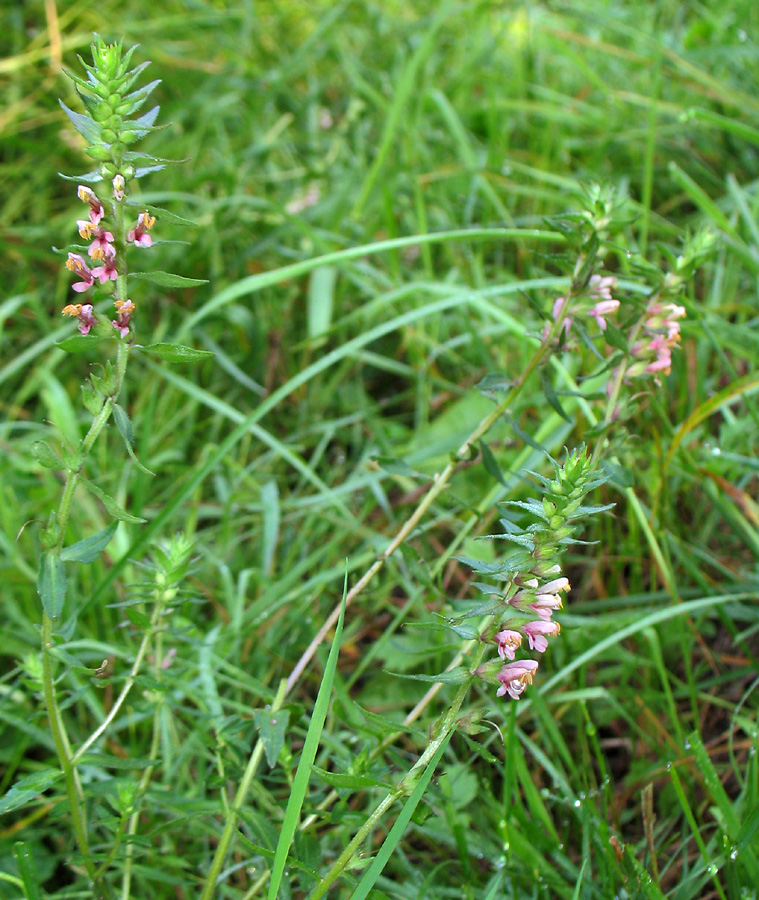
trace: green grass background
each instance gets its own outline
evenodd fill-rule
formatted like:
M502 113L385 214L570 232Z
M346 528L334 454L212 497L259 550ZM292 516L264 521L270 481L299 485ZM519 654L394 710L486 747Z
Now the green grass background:
M52 748L33 674L40 614L35 588L38 523L57 502L61 483L28 454L33 440L75 441L87 430L78 387L100 355L68 356L53 345L74 327L60 317L71 279L50 248L71 242L81 206L59 173L87 172L81 143L56 103L78 103L60 68L87 54L93 32L141 45L134 60L150 59L165 129L146 144L155 156L188 160L140 182L145 200L197 221L195 230L159 223L145 266L210 280L202 289L135 292L139 341L176 340L215 352L215 361L172 369L134 359L123 399L134 424L137 454L156 476L139 472L110 432L91 457L90 474L123 505L150 522L174 503L161 534L183 527L195 538L195 565L163 643L177 653L160 686L145 677L112 728L107 752L128 760L148 756L153 711L159 709L158 767L143 801L132 891L141 898L196 897L219 835L224 793L238 782L256 733L253 713L265 705L341 596L344 577L357 579L412 511L426 482L492 405L474 387L487 373L519 374L532 350L523 333L541 328L525 292L549 308L566 271L559 246L525 240L445 239L360 256L251 289L248 278L327 253L392 238L467 228L546 228L544 217L577 209L576 181L605 178L629 190L636 214L620 238L620 249L643 249L659 263L658 243L676 249L687 230L708 222L723 235L719 251L689 291L682 348L663 387L639 399L621 461L633 475L636 504L608 485L597 500L617 504L570 554L571 601L533 687L517 708L483 685L469 699L489 727L474 739L454 736L419 814L378 881L376 898L757 897L759 814L756 711L759 521L756 493L759 234L759 10L754 2L289 2L55 2L0 5L0 246L0 544L1 616L0 792L51 763ZM494 501L507 495L482 465L463 468L417 532L350 610L317 766L397 780L418 756L441 700L378 760L368 760L385 727L360 708L399 723L427 686L389 673L432 674L446 668L457 647L436 632L411 627L475 592L457 556L495 552L474 537L494 530ZM102 564L82 568L66 602L79 611L67 650L86 667L109 659L114 682L100 685L72 666L61 670L72 734L81 741L102 718L140 639L117 606L144 575L138 565L156 536L122 524ZM255 783L217 896L245 898L261 894L327 653L324 649L293 696L283 754ZM45 891L62 896L90 896L65 863L73 850L63 802L53 789L0 820L0 870L15 876L13 842L25 841ZM317 820L298 835L282 896L304 897L382 795L371 790L347 791L319 810L331 787L313 777L304 809ZM581 441L589 425L580 403L565 397L572 422L558 418L536 383L512 413L519 427L553 454ZM514 500L532 495L521 469L545 465L505 422L487 436ZM118 785L140 774L92 765L82 774L92 798L91 822L107 855ZM282 396L201 480L197 475L237 424L280 388ZM70 530L72 542L105 526L108 517L92 496L79 492ZM0 879L0 897L19 897L14 883ZM393 816L364 849L369 860ZM333 895L350 897L351 877Z

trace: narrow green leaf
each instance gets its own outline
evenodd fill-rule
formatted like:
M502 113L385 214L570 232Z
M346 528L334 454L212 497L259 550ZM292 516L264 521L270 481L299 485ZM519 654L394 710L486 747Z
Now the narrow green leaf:
M78 183L93 184L103 181L103 178L99 168L91 172L75 176L69 176L59 172L58 175L65 180Z
M271 769L276 763L280 752L284 744L285 732L289 722L289 711L285 709L274 711L261 709L254 712L254 721L263 745L268 765Z
M388 788L389 785L371 776L345 773L336 773L325 770L315 765L312 765L312 771L320 778L331 786L336 788L358 790L373 787L381 787Z
M16 860L18 870L23 886L25 900L42 900L43 896L41 888L39 884L37 863L27 848L24 842L19 841L14 844L13 852Z
M449 671L444 672L431 676L416 674L394 673L395 672L388 673L399 678L429 682L451 684L461 684L471 677L469 671L464 667L459 666Z
M268 894L268 900L276 900L278 895L289 851L300 817L300 813L307 789L311 768L314 762L327 712L338 659L346 606L345 601L347 590L347 572L344 583L342 604L333 642L324 672L298 766L289 797L275 854Z
M92 349L105 340L115 339L116 332L109 333L105 330L95 329L87 335L75 334L55 343L57 347L69 353L80 353Z
M87 765L111 769L127 770L134 769L145 769L158 764L159 760L148 758L125 758L93 752L88 752L79 757L76 763L77 767L87 766Z
M145 280L163 287L189 287L198 286L209 282L207 279L202 279L190 278L162 271L156 271L152 272L145 272L129 273L129 278L133 279Z
M272 574L275 558L280 526L280 513L279 496L276 481L270 480L263 485L261 491L261 501L263 509L263 531L261 545L261 565L263 574L268 577Z
M132 425L127 413L120 405L114 402L112 408L115 422L120 433L126 444L130 449L134 446L134 441Z
M141 211L146 209L151 215L155 216L157 220L163 223L188 227L197 227L197 223L191 220L179 216L166 210L148 204L147 206L143 205L138 205Z
M50 619L54 620L59 618L62 612L66 593L66 579L64 565L59 556L47 553L43 553L40 560L40 566L38 575L37 592L40 597L44 610Z
M89 491L95 495L103 504L108 513L116 519L129 524L139 524L144 523L148 520L138 517L136 517L128 513L119 506L114 499L109 496L96 485L86 479L82 479L83 483Z
M62 777L62 772L58 769L47 768L34 773L19 780L13 784L0 800L0 814L4 814L12 810L22 807L51 786Z
M44 467L59 470L65 468L65 465L57 455L47 443L43 441L35 441L31 446L31 453L34 459Z
M399 843L418 805L422 798L453 733L451 730L441 742L417 783L413 791L406 801L398 817L389 832L379 851L351 896L349 900L364 900L376 882Z
M85 563L93 562L107 546L118 526L118 522L113 522L104 529L89 537L77 542L62 550L60 556L61 560Z
M479 443L483 463L485 470L503 486L507 488L507 485L497 461L494 455L483 438Z
M77 113L71 110L64 104L62 100L58 100L60 105L76 129L85 139L90 144L101 144L100 133L100 126L92 119L88 116Z
M172 363L179 363L199 361L214 357L214 353L208 351L195 349L181 345L168 343L159 343L145 346L139 346L141 351L162 360Z
M544 370L541 370L541 379L544 394L548 403L563 419L571 424L573 420L563 408L549 377Z
M307 309L308 315L308 337L313 338L318 337L329 330L332 320L334 297L334 289L338 270L332 266L324 266L314 270L310 278Z

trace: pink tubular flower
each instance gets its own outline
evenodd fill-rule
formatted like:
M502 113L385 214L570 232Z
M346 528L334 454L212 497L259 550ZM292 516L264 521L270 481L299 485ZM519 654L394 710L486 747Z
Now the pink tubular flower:
M90 208L89 218L93 225L98 225L104 214L102 203L94 192L89 188L83 185L78 185L77 194L80 200L89 204Z
M118 314L116 319L112 321L113 327L118 331L122 338L127 336L131 317L136 307L131 300L127 299L126 301L119 300L113 301Z
M533 660L521 660L506 664L498 673L497 678L501 685L497 692L497 696L502 696L507 693L516 701L524 691L528 684L532 683L533 676L538 667L538 662Z
M535 620L527 623L521 627L527 636L530 649L541 653L545 651L548 645L547 638L557 636L560 632L560 625L552 621Z
M69 304L63 308L62 313L63 314L78 318L78 327L81 334L86 336L92 327L96 324L96 320L93 314L93 306L90 304Z
M546 583L539 589L539 593L551 593L568 592L570 589L570 583L566 577L560 577Z
M92 286L94 278L92 272L89 268L84 260L80 255L68 252L67 268L83 280L73 284L73 290L77 292L83 292Z
M539 593L529 607L532 611L542 619L546 621L550 620L554 610L560 610L563 606L560 596L558 594L544 593Z
M522 635L517 631L505 629L495 634L494 639L497 645L499 656L504 660L507 656L509 660L514 660L516 650L520 647L522 639Z
M137 224L135 228L130 230L127 237L128 241L132 242L137 246L147 248L152 245L152 238L147 232L152 228L156 220L147 211L139 214Z
M102 265L92 269L92 274L94 278L98 280L100 284L104 284L109 280L117 280L118 274L115 263L115 256L105 256L102 260Z
M610 276L602 276L595 274L590 277L589 286L591 295L599 297L604 300L612 300L611 291L617 287L616 277Z
M617 311L620 305L618 300L614 299L606 299L598 302L589 310L589 314L595 318L602 331L606 331L606 322L604 317Z

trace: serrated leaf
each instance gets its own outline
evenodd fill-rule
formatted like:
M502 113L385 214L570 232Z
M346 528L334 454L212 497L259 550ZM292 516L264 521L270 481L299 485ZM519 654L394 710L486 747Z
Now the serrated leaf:
M131 515L121 508L118 503L95 484L83 478L82 482L88 490L96 496L101 502L109 514L114 518L129 524L142 524L148 520Z
M75 128L85 139L90 144L101 144L100 133L100 126L89 117L75 112L71 110L64 104L62 100L58 100L60 105L71 121Z
M75 334L56 343L57 347L69 353L80 353L91 349L106 340L115 339L116 331L109 332L105 329L97 328L87 335Z
M10 787L0 800L0 815L25 805L40 793L47 789L62 777L62 772L58 769L45 769L22 778Z
M289 710L281 709L275 712L268 710L257 710L254 714L254 721L263 745L268 765L272 769L277 761L281 750L284 744L285 734L289 721Z
M334 773L323 769L314 764L310 767L316 775L328 784L336 788L358 790L365 788L376 787L388 787L387 783L367 775Z
M30 450L33 457L40 465L47 468L60 470L67 467L52 449L45 441L36 441L32 443Z
M147 630L150 624L150 618L148 615L133 607L127 607L125 610L125 614L129 621L140 629Z
M134 124L145 127L149 127L153 125L160 111L160 106L157 105L134 121Z
M58 619L62 613L66 592L66 582L65 569L62 561L59 556L48 553L43 553L40 560L37 585L37 592L40 597L44 611L51 620Z
M179 363L199 361L214 357L214 352L203 350L199 350L181 345L168 343L159 343L140 347L140 350L159 359L172 363Z
M113 522L104 529L89 537L77 542L62 550L60 556L61 560L84 563L89 563L97 559L110 541L118 526L118 522Z
M203 279L189 278L171 273L160 271L146 272L129 273L129 278L145 280L163 287L193 287L208 283L208 279Z

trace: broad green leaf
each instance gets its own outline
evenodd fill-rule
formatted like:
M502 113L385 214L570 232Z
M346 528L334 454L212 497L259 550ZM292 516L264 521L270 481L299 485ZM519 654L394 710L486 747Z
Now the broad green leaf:
M199 361L214 357L213 352L202 350L198 350L181 345L168 343L159 343L145 346L139 346L141 351L162 360L172 363L179 363Z
M163 287L189 287L198 286L209 282L207 279L198 279L181 276L171 273L160 271L146 272L129 273L129 278L133 279L145 280Z
M113 522L104 529L89 537L77 542L62 550L60 556L61 560L85 563L93 562L105 548L114 534L118 526L118 522Z
M285 709L274 711L261 709L254 712L254 721L264 748L265 755L270 768L276 764L280 752L284 744L285 732L289 722L289 711Z
M40 560L40 566L38 575L37 590L45 612L50 619L54 620L59 618L62 612L66 593L66 577L63 563L59 556L48 553L43 553Z
M47 789L62 777L62 772L58 769L47 768L25 777L13 784L0 800L0 815L25 805L39 794Z
M130 524L142 524L148 520L131 515L121 508L116 501L96 485L86 479L82 479L82 482L88 490L96 496L103 504L109 514L120 521Z

